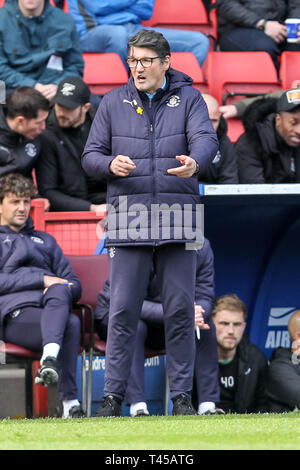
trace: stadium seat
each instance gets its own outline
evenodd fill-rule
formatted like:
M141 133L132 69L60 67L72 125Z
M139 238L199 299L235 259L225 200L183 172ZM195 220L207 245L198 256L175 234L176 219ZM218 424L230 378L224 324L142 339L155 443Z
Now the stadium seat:
M236 143L236 142L241 134L245 131L242 121L242 119L236 118L228 118L230 119L226 119L227 125L228 126L227 135L230 140L232 143Z
M149 20L141 22L143 25L149 27L160 27L172 29L186 29L199 31L208 35L212 39L215 49L217 36L217 23L215 9L211 14L209 20L208 18L206 10L201 0L188 0L184 1L172 0L156 0L152 16Z
M300 56L299 52L284 51L281 56L280 73L280 77L282 81L282 88L285 90L290 89L293 81L296 80L300 80Z
M119 55L115 53L83 53L84 62L85 62L83 75L83 79L93 93L100 94L104 94L114 88L127 83L128 79L128 73Z
M194 82L194 87L198 89L203 93L208 91L208 85L205 80L203 72L196 58L193 53L189 52L173 52L171 55L171 67L177 70L184 72L192 78Z
M33 220L36 229L45 231L51 234L56 240L62 249L65 255L89 255L93 254L99 242L103 235L102 221L105 216L105 212L101 214L90 211L56 212L45 212L44 207L44 203L42 199L33 199L31 205L31 210L30 214Z
M0 341L0 364L15 364L25 369L25 410L27 418L33 418L33 377L32 370L34 361L40 361L41 354L22 347L12 343L7 343L3 341Z
M215 97L220 104L232 104L242 97L268 93L282 89L280 81L278 79L275 67L268 53L262 51L252 52L217 52L213 51L208 53L207 61L206 76L208 83L209 93Z
M81 283L82 289L82 294L79 303L74 306L75 313L80 308L82 321L82 331L84 347L82 351L82 403L87 411L87 416L91 416L92 392L92 362L95 338L94 331L94 310L96 306L98 295L103 288L105 280L107 279L109 270L108 265L108 256L104 255L79 256L71 255L67 257L77 275ZM89 358L88 379L88 385L86 388L86 353L88 353Z

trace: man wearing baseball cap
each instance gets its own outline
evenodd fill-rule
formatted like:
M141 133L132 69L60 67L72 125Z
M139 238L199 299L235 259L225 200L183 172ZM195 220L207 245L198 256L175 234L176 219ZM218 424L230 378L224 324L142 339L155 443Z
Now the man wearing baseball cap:
M300 88L285 91L279 99L269 98L260 99L249 106L243 116L243 122L245 129L245 133L241 135L236 144L236 149L240 183L300 183Z
M36 175L39 192L51 201L51 211L94 211L101 212L105 211L106 191L106 183L87 176L81 166L81 156L91 125L95 112L90 101L90 91L87 85L78 77L67 77L59 83L56 95L52 100L54 104L47 121L47 130L43 133L44 147L43 153L36 167Z

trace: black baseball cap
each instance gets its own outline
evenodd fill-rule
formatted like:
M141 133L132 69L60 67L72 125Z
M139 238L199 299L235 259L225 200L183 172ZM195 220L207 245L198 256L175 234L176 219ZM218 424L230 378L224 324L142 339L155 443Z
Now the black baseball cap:
M288 90L282 94L278 101L277 106L277 111L280 112L282 111L289 112L293 111L296 107L300 107L300 88L296 88L298 89L294 89Z
M53 102L70 109L76 109L77 107L89 102L90 98L90 91L88 86L78 77L68 77L60 82L58 86L56 94L52 100Z

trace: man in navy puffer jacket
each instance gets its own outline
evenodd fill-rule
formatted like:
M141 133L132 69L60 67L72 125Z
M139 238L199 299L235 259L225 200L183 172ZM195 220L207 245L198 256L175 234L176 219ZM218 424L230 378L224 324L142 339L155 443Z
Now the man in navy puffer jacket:
M32 221L29 215L31 198L35 196L36 190L32 181L19 174L9 174L0 178L0 340L42 352L41 363L35 381L45 386L58 381L59 397L63 402L63 417L70 418L83 416L77 397L76 370L80 333L80 323L78 317L70 313L72 301L77 301L81 295L81 285L76 275L53 237L45 232L34 230Z
M215 156L218 147L217 138L209 119L206 105L199 91L192 87L192 78L170 68L170 47L163 35L153 30L140 30L128 43L128 62L132 75L127 84L106 94L101 102L93 122L83 155L82 165L87 174L107 179L107 198L108 208L106 245L109 249L111 298L106 356L106 369L103 405L98 412L99 416L120 416L134 351L134 339L141 308L146 292L152 267L154 262L162 299L166 336L167 363L174 414L195 414L190 398L192 388L194 361L194 309L196 266L196 245L200 243L201 214L197 174L199 169Z

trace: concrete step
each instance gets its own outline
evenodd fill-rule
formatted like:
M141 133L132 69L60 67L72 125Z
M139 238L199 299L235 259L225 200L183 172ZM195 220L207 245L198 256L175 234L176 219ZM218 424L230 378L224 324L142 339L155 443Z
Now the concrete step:
M7 418L20 418L25 417L26 412L25 409L25 369L15 368L7 366L0 366L0 419Z

